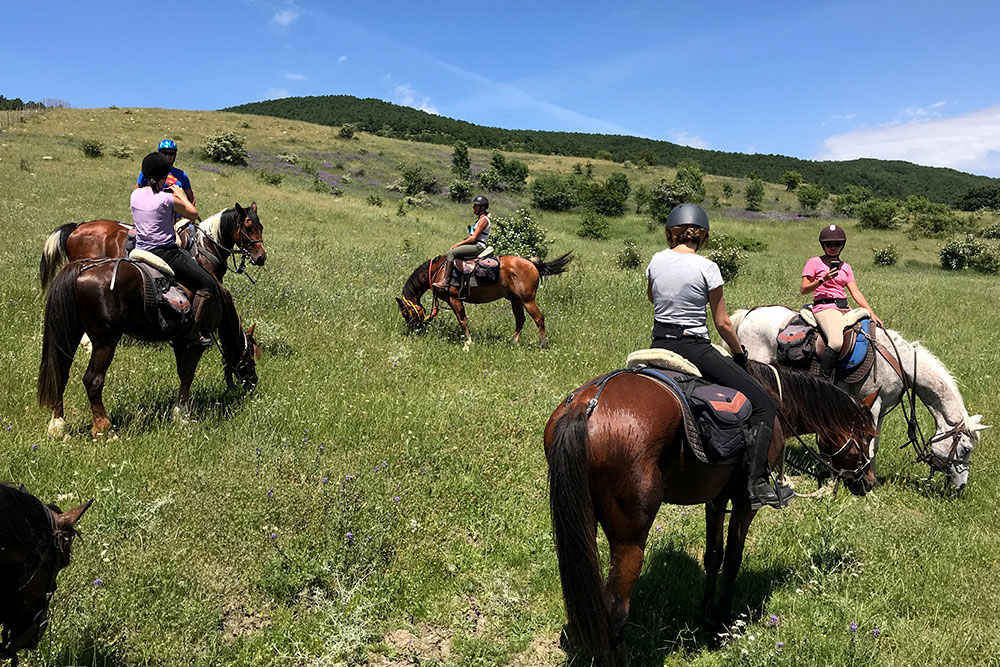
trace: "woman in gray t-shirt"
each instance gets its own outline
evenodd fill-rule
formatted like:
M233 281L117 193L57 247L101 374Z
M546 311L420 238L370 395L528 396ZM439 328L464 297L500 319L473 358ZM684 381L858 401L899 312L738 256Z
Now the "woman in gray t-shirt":
M647 296L654 306L653 347L667 349L683 356L698 368L703 377L715 383L737 389L745 395L752 405L751 421L754 426L754 437L747 457L749 469L748 493L753 510L763 506L784 507L793 493L792 488L770 485L767 456L777 411L776 401L746 372L747 356L728 315L723 296L723 281L718 266L712 261L696 254L709 234L709 221L704 209L694 204L683 204L671 210L666 225L666 234L670 247L654 255L647 269ZM723 355L711 345L707 323L706 305L710 307L716 330L733 352L732 359Z

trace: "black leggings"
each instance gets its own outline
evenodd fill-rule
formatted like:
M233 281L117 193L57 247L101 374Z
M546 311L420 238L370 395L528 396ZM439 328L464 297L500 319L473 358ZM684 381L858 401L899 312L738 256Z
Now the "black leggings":
M707 339L690 336L683 336L679 338L658 338L653 340L652 347L666 349L681 355L696 366L704 378L718 384L736 389L743 393L751 403L752 409L750 418L753 425L762 424L773 427L777 409L777 402L753 377L730 358L723 355L711 345Z
M214 299L218 301L221 297L218 283L215 278L197 263L190 253L175 246L167 246L153 249L149 251L166 262L174 271L176 280L182 285L195 292L201 289L210 290Z

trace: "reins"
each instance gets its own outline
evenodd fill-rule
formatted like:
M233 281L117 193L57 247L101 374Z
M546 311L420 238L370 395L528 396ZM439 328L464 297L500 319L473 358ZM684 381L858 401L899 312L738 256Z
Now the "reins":
M216 258L235 273L242 274L254 285L258 282L245 269L247 258L251 256L250 252L242 246L242 242L251 246L264 244L262 240L251 239L240 224L239 231L241 243L237 243L235 239L233 248L227 248L215 239L199 226L195 226L201 236L211 242L215 248L214 252L206 248L207 252L214 254ZM237 253L240 257L238 264L236 258Z

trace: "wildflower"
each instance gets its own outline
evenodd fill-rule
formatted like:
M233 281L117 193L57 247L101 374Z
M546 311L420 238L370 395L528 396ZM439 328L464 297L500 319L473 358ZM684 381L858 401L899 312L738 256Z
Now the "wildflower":
M324 446L320 445L318 448L318 452L321 453L325 450Z
M267 498L271 498L274 492L274 488L272 486L267 493Z
M356 476L352 475L346 475L345 478L345 482L349 482L354 480Z
M102 587L104 583L102 578L98 578L93 579L93 584L94 588L98 588Z
M277 539L277 534L273 532L269 536L272 541L273 541Z
M348 545L353 545L354 541L354 536L352 532L348 532L345 536L345 539Z
M32 445L32 451L36 451L39 449L39 445L36 443Z
M872 634L874 638L878 638L879 637L881 633L879 629L880 628L875 627L872 631Z
M784 645L785 644L781 641L778 641L776 647L780 650Z
M256 447L256 452L258 455L262 452L261 447L257 446L259 447Z
M394 496L393 501L397 503L401 501L401 497L399 496Z
M778 624L780 619L777 615L773 614L772 613L769 617L770 624L773 626Z
M323 485L328 483L328 477L324 476L321 481Z
M857 627L858 627L856 622L852 621L850 624L849 629L851 633L853 633L857 631Z

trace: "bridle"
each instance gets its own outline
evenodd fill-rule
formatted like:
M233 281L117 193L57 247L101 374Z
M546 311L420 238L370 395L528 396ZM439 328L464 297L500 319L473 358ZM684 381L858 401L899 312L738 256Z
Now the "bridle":
M55 563L51 563L48 585L45 596L44 603L34 617L31 624L15 637L10 637L6 626L0 639L0 659L10 660L12 667L17 667L17 654L34 636L44 631L48 622L48 605L54 593L56 577L60 568ZM52 541L50 548L43 554L39 554L39 561L32 573L15 592L19 593L30 585L40 573L44 564L55 556L56 552L63 548L60 542L61 537L56 529L55 522L52 511L43 504L49 523Z
M244 270L248 258L252 258L248 247L252 248L256 245L264 245L261 239L256 240L249 237L244 228L242 223L251 218L248 214L243 220L236 223L239 233L238 239L233 239L234 243L233 248L227 248L199 228L198 229L204 239L208 239L214 247L216 256L235 273L242 274L255 286L257 280ZM240 258L238 263L236 258L237 254Z
M239 360L234 364L230 362L224 350L216 337L212 338L220 352L221 357L223 361L223 369L230 389L236 389L236 384L231 380L234 375L242 381L244 372L250 366L253 352L252 352L250 342L246 332L241 330L240 332L243 337L243 350L239 357Z

